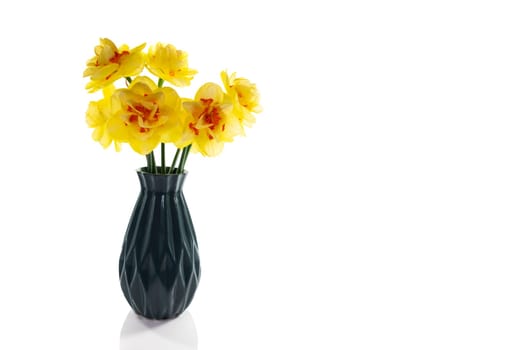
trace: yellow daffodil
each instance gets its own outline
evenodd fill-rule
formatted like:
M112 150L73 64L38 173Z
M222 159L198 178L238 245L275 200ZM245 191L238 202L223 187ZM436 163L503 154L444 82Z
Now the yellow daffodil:
M224 142L232 142L235 136L242 134L242 126L238 119L233 113L232 101L228 95L224 93L219 85L212 83L207 83L200 87L195 96L195 100L185 100L183 104L185 109L190 113L186 120L185 127L182 133L183 136L178 146L182 147L185 145L192 144L192 149L201 153L205 156L217 156L223 149Z
M248 79L242 78L237 78L235 73L231 73L230 77L226 71L222 71L221 76L224 86L228 94L234 101L234 113L244 125L251 126L255 121L254 113L258 113L262 111L260 104L260 95L255 84L251 83Z
M149 77L139 76L126 88L116 90L113 95L112 104L114 116L108 121L108 130L115 139L128 143L138 153L144 155L149 154L160 142L175 142L181 137L180 130L185 117L185 112L182 107L180 98L174 89L167 87L159 88Z
M148 173L184 174L185 165L191 150L210 157L221 153L226 142L232 142L236 136L244 135L244 128L255 123L255 114L261 112L260 95L256 85L245 78L237 77L235 73L221 72L222 84L206 83L197 90L194 98L181 98L173 87L162 87L165 81L177 88L189 86L197 71L189 67L187 51L178 50L171 44L158 43L145 49L146 43L130 49L126 44L117 47L110 39L102 38L94 50L95 55L87 61L83 76L89 80L85 88L91 93L102 90L103 98L89 103L86 114L86 121L89 127L93 129L92 138L106 148L113 144L118 152L122 143L128 143L135 152L146 156ZM166 143L172 143L178 148L170 165L166 165ZM154 151L160 143L160 166L156 165ZM126 80L126 88L121 88L121 82L115 83L120 79ZM144 75L143 70L148 71L151 78Z
M149 71L158 77L178 87L190 86L190 83L197 71L189 68L188 65L188 56L186 52L181 50L177 50L174 46L170 44L164 45L158 42L156 45L149 48L146 57L146 65Z
M114 141L115 148L118 152L120 149L120 142L114 140L107 128L107 122L112 117L111 98L114 88L112 85L103 90L104 98L98 101L94 101L90 102L86 113L86 121L89 127L94 129L92 134L92 138L106 148Z
M89 92L93 92L109 85L120 78L133 76L138 74L144 69L144 55L142 51L146 44L142 44L130 50L127 45L123 45L118 48L110 39L104 38L100 40L100 45L95 47L95 56L88 60L86 69L83 74L84 77L90 77L90 81L86 86Z

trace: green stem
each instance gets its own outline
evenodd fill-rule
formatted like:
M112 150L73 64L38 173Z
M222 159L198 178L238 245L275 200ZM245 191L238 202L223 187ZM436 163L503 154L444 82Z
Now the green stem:
M180 149L178 147L177 149L174 156L170 169L169 173L172 174L174 173L175 166L178 159L179 153L180 153Z
M150 153L146 155L147 165L147 172L151 173L153 172L152 169L153 168L152 159L151 153Z
M161 143L161 173L164 174L166 173L166 169L165 152L165 143Z
M127 85L131 83L132 81L131 77L125 77L125 78L128 83Z
M155 160L154 154L153 151L146 155L147 163L147 171L150 173L154 174L156 173Z
M183 150L179 166L178 173L180 174L184 172L184 169L185 165L189 152L191 148L191 145L188 146L183 149Z
M161 88L163 86L164 80L161 78L159 78L158 83L158 87Z
M152 167L152 173L156 174L157 173L156 168L156 163L155 158L153 150L151 153Z

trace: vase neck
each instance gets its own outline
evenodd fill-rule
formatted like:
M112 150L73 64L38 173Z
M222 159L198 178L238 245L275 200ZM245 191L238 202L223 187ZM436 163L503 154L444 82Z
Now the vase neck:
M137 173L141 185L141 189L146 191L160 193L172 193L181 192L187 173L179 174L153 174L145 172L138 168Z

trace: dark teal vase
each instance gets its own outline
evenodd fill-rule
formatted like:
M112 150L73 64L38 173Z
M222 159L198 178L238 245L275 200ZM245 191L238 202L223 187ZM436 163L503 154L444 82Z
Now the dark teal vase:
M150 319L173 319L182 314L191 303L198 285L200 276L200 265L197 241L192 221L182 190L186 174L152 174L145 172L146 167L136 171L142 188L132 213L125 235L119 262L119 275L122 290L127 301L136 313Z

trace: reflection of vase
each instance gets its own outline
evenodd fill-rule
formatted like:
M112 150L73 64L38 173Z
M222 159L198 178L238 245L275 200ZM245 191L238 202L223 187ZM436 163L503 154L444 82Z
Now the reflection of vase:
M141 186L141 190L133 211L126 231L119 263L119 272L121 287L128 302L136 313L151 319L172 319L182 314L192 301L200 278L200 264L196 236L187 205L181 189L187 174L149 174L142 168L137 171Z
M149 320L139 316L130 310L123 324L120 334L120 350L139 350L143 349L156 350L198 350L198 337L194 319L188 310L176 319L172 320Z

